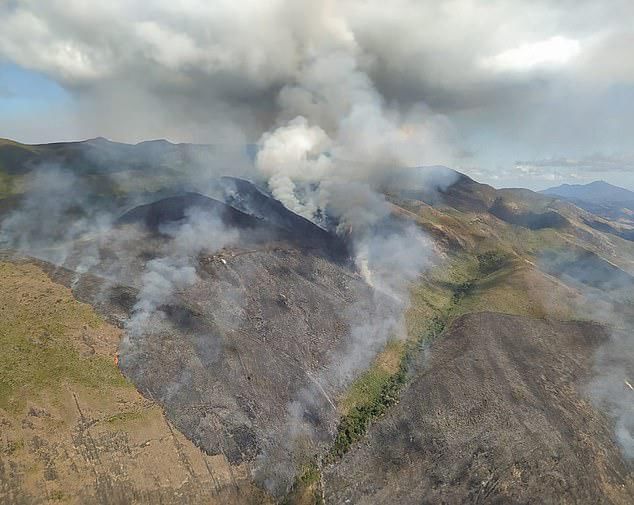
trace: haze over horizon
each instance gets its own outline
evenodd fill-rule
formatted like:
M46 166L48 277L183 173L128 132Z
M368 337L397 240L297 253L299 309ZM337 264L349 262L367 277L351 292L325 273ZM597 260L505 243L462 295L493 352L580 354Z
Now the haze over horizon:
M194 0L179 3L114 1L107 4L55 0L45 3L17 0L0 5L0 135L30 144L103 136L118 141L132 142L161 137L177 142L220 143L257 142L263 134L300 114L332 136L340 127L319 100L344 111L361 98L374 107L416 146L415 165L444 164L495 186L518 186L540 189L566 182L588 182L598 179L634 188L634 155L630 140L634 131L634 61L628 54L634 34L634 3L624 0L602 2L542 0L531 4L514 0L481 3L471 0L441 2L400 0L387 7L381 2L215 2L210 5Z
M515 186L509 185L502 185L494 180L489 180L485 178L480 178L479 175L470 173L478 182L484 182L489 184L498 189L515 187L531 189L535 191L542 191L551 189L555 189L561 186L569 186L576 187L591 186L597 183L605 183L618 188L623 188L634 192L634 184L630 184L619 182L623 177L619 177L616 181L610 182L602 178L592 179L580 179L576 177L572 177L568 179L558 178L548 178L535 184L527 184ZM129 142L117 141L101 136L82 139L68 139L55 141L23 143L26 145L42 145L59 143L88 142L92 140L103 139L110 142L121 143L131 145L142 143L165 141L175 145L180 143L164 138L150 138L136 142ZM15 139L4 139L0 136L0 140L7 140L20 143L20 141ZM469 174L469 169L464 172Z

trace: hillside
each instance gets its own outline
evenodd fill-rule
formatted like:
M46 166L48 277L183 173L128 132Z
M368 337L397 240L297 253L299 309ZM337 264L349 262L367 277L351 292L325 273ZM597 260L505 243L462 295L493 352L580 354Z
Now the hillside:
M198 503L245 503L250 495L256 504L263 499L261 493L249 485L244 467L231 467L224 456L205 454L175 429L157 403L142 396L118 369L114 360L122 331L102 320L90 307L75 300L70 290L52 281L37 263L3 259L0 263L2 319L0 337L3 353L0 363L0 498L3 503L129 503L133 496L138 503L182 503L183 498Z
M593 352L607 337L602 328L586 323L557 323L526 317L480 312L458 317L442 338L432 344L429 361L423 364L403 393L398 405L371 427L365 442L354 447L339 463L325 469L324 483L327 503L393 503L528 503L538 496L541 503L630 503L634 489L631 471L620 457L604 419L583 396L581 386L591 368Z
M375 289L352 259L352 232L342 233L333 220L315 224L286 209L263 187L243 179L210 177L193 189L183 182L184 166L167 155L204 148L158 142L128 147L99 139L78 145L25 146L6 142L0 145L3 172L15 183L0 202L3 235L0 294L3 309L3 356L0 362L0 414L3 421L0 502L37 503L54 499L61 503L177 503L176 495L193 503L387 503L502 503L517 502L631 503L634 499L634 467L621 434L629 430L627 382L634 374L628 337L634 325L634 247L626 225L554 197L521 189L496 189L441 166L405 170L383 188L390 214L379 222L384 236L411 224L430 238L428 267L408 281L409 298L403 307L391 293ZM73 193L47 179L28 191L20 184L42 170L42 161L69 159ZM106 152L110 173L98 163L84 166L86 152ZM149 148L160 159L159 168L130 161ZM380 332L404 312L405 336Z

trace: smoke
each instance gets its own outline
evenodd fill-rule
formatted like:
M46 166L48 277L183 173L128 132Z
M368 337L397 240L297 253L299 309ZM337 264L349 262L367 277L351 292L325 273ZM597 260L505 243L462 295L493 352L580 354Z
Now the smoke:
M226 228L219 217L210 212L203 211L194 207L187 210L184 221L161 226L159 230L165 237L160 256L147 262L140 282L141 286L131 316L127 322L125 336L121 346L122 352L131 363L134 359L139 339L151 333L157 333L165 325L166 317L162 307L174 301L174 297L180 292L191 287L199 280L196 270L199 255L203 252L212 253L239 241L239 231Z
M108 206L98 206L94 201L95 195L79 177L57 165L42 165L29 174L25 182L24 195L18 206L3 219L0 228L0 243L4 246L58 264L64 264L70 260L78 239L97 235L111 227L112 215ZM74 268L83 271L98 261L98 252L92 248L84 248L80 258L75 260Z
M258 470L259 477L272 492L279 493L286 489L303 458L331 438L336 427L337 413L331 398L346 387L374 358L389 340L406 337L404 316L409 304L409 287L430 263L433 253L430 240L413 224L396 218L381 191L395 183L394 173L402 174L403 167L415 167L451 158L450 125L443 117L432 114L421 102L405 109L389 105L361 66L362 52L345 18L329 10L328 25L332 31L329 41L312 46L311 56L302 65L295 78L283 86L277 96L279 111L276 128L264 133L259 140L256 166L266 179L272 194L288 208L323 226L336 222L335 231L350 241L356 269L370 287L367 298L346 309L349 334L344 346L331 356L329 365L309 381L288 406L286 423L262 454ZM431 189L436 183L432 175L426 182ZM438 180L437 185L448 183Z
M272 133L265 133L259 141L260 148L257 155L257 166L268 179L268 184L273 196L291 210L309 219L314 219L319 209L318 204L308 197L301 201L297 194L297 182L308 183L321 180L330 174L333 163L326 150L331 146L331 141L325 132L318 126L309 126L307 121L304 117L298 116Z
M634 328L631 326L625 330L614 329L606 343L600 347L596 354L594 368L594 377L588 387L588 391L595 404L607 412L614 421L614 436L627 459L634 460L634 336L633 332Z
M273 196L289 209L324 227L331 227L350 243L356 269L368 285L367 296L343 310L349 331L346 341L330 356L328 366L307 377L306 384L288 404L286 420L275 427L261 457L258 471L271 489L284 489L291 481L299 462L332 438L338 417L333 400L374 358L390 339L406 338L404 315L409 305L409 287L433 260L432 243L416 225L395 216L391 205L383 195L384 188L409 189L402 169L450 161L455 158L453 127L444 115L433 113L422 100L387 100L371 75L369 57L343 8L331 2L282 3L275 7L226 7L229 26L246 35L243 47L225 43L226 26L217 20L211 27L195 25L189 34L182 34L182 25L192 20L169 4L162 2L159 8L135 23L130 33L123 22L111 24L122 36L110 39L112 53L92 52L69 67L62 52L55 51L54 58L36 60L53 73L66 66L68 80L85 83L97 78L102 89L122 90L126 100L103 100L125 106L135 101L138 94L110 84L131 69L152 72L161 84L156 94L174 96L171 91L189 82L188 93L180 93L196 105L182 108L192 117L206 116L210 123L225 122L234 142L245 142L238 132L245 123L258 125L259 138L255 166L258 176L265 179ZM237 232L225 228L216 216L196 211L188 214L183 222L159 229L164 238L158 256L147 261L139 281L139 291L121 346L124 359L135 361L141 340L166 328L169 323L165 308L178 300L179 294L196 286L199 253L213 252L236 243L240 238ZM164 103L141 92L138 102L149 111L144 120L179 124L179 102L171 101ZM152 168L164 162L148 143L131 177L122 171L114 178L120 187L133 188L148 162ZM204 162L200 172L185 168L182 187L206 188L212 171ZM116 56L121 40L127 43L140 41L140 49L134 53L142 63L140 67ZM237 20L251 8L262 14L257 31ZM441 177L427 176L422 184L431 188L450 183L444 171ZM99 8L105 19L125 7L117 3ZM23 8L12 9L12 20L30 25ZM0 36L0 52L21 52L17 48ZM56 38L46 25L39 33L43 39ZM155 18L168 12L172 21L166 24ZM79 8L84 19L91 20L95 13ZM204 84L210 75L216 85L207 89ZM207 40L216 33L221 34L220 42ZM231 41L243 39L231 29ZM115 162L130 161L128 153ZM178 159L178 145L170 148ZM79 236L72 233L66 239L73 240Z
M376 189L397 167L431 164L451 157L451 150L446 140L450 131L449 123L441 117L433 115L423 104L418 104L403 113L387 106L367 74L360 70L356 61L354 39L346 39L348 49L330 50L326 48L311 61L298 77L297 81L282 88L278 97L281 109L279 119L284 123L273 131L264 133L260 139L256 165L268 179L273 194L281 195L280 200L308 215L328 206L329 198L328 188L337 183L361 181ZM297 186L304 195L298 195Z
M590 252L575 250L546 252L540 259L540 266L548 272L558 276L581 292L584 300L578 310L585 318L602 323L608 331L608 338L598 348L595 354L591 378L585 386L585 390L592 402L610 416L614 423L614 437L626 458L634 460L634 299L631 290L634 280L633 276L609 262Z

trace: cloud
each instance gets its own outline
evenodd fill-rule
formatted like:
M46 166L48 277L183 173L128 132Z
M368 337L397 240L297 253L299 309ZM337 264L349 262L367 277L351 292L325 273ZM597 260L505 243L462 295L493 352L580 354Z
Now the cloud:
M84 96L91 96L102 81L125 81L129 87L167 99L163 105L197 107L222 102L238 109L245 101L254 109L247 121L255 121L263 131L274 116L262 102L290 84L287 99L300 100L291 85L306 76L315 53L340 49L354 55L355 64L370 77L379 93L389 101L410 102L424 101L434 109L468 106L502 98L499 93L518 86L518 82L485 68L534 70L545 64L562 62L577 53L580 59L579 75L592 76L591 66L600 61L607 78L631 79L628 64L612 65L607 58L632 30L623 20L634 10L630 3L619 0L604 2L600 8L593 2L477 2L472 0L434 1L395 0L388 6L378 1L303 1L243 2L186 0L177 4L166 1L115 0L105 3L74 0L51 0L45 4L31 0L16 0L0 6L0 55L19 64L48 74ZM588 40L581 48L577 40ZM244 119L236 112L236 120Z
M595 172L624 172L628 173L634 170L634 155L628 155L614 156L598 154L579 158L566 158L562 157L545 159L530 161L520 161L516 162L516 167L520 170L528 173L541 171L552 168L571 169L582 171Z
M504 51L494 56L484 59L482 63L485 68L489 68L495 71L505 72L506 71L527 71L539 68L549 68L561 66L566 64L578 54L580 50L580 45L579 41L570 39L560 36L555 36L546 40L530 43L523 44L515 48Z
M218 143L256 142L264 133L301 115L332 138L339 126L337 110L349 110L350 98L368 89L372 99L394 115L407 115L415 106L425 117L426 127L409 130L426 138L426 156L439 162L480 165L490 181L503 176L497 166L510 167L516 159L544 159L557 152L580 158L592 153L625 151L634 132L634 61L629 55L634 29L629 21L634 15L634 3L628 0L610 0L605 2L558 0L480 2L475 0L395 0L388 5L377 0L289 0L229 2L113 0L107 3L83 0L13 0L0 5L0 57L48 76L70 91L75 101L57 116L64 127L55 130L56 137L99 136L134 142L149 138ZM31 117L0 121L0 128L29 140L56 141ZM470 160L460 160L460 152L472 152Z

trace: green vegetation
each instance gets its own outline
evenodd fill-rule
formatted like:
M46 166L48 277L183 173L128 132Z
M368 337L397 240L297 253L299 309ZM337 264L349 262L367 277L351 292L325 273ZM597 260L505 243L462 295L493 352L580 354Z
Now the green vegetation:
M0 198L5 198L9 196L18 192L18 177L10 175L3 171L0 166Z
M86 358L81 355L72 337L83 331L93 331L99 329L103 323L90 307L74 300L68 290L51 282L42 271L33 265L6 263L0 263L0 276L3 280L3 288L0 293L0 346L2 353L0 360L0 408L19 413L25 406L27 397L31 399L44 393L53 397L68 384L75 384L94 389L101 389L113 387L131 387L109 357L94 355Z
M377 383L381 387L372 390L370 394L365 401L359 403L353 407L341 418L333 444L326 459L326 463L330 463L345 454L353 443L359 440L365 433L371 421L383 415L389 407L397 402L399 393L407 378L407 360L402 358L398 371L391 375L386 376L382 381Z
M507 265L509 261L509 259L507 255L500 252L500 251L491 250L477 255L479 270L482 275L488 275L501 269Z
M117 425L123 423L132 422L137 421L143 419L142 413L137 411L129 411L127 412L121 412L111 416L105 419L105 423L106 422L112 425Z
M313 462L303 466L288 494L282 502L282 505L324 505L323 497L320 489L321 471L318 465Z

